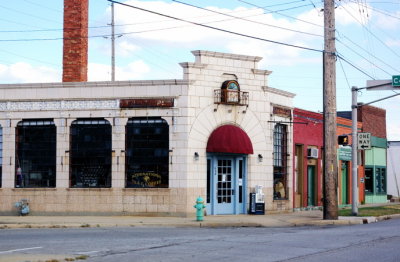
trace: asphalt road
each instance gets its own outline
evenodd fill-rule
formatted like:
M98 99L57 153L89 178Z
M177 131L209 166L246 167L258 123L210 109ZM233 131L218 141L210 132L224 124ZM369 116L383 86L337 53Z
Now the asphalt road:
M67 229L8 229L0 230L0 261L39 261L53 258L63 262L65 258L81 258L88 261L187 261L328 261L400 261L400 218L372 224L345 226L271 228L122 228L89 228Z

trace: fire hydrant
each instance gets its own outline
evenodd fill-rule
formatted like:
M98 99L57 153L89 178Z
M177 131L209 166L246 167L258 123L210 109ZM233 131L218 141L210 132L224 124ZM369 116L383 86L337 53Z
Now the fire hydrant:
M194 205L194 208L196 208L196 215L197 221L203 221L204 217L204 207L205 209L206 205L204 205L204 199L199 196L196 201L196 205Z

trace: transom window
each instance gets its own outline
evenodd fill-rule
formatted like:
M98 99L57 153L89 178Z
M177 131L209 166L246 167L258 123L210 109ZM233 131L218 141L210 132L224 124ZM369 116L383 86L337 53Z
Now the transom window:
M56 181L56 127L53 120L45 119L36 119L31 120L24 120L18 123L16 129L16 140L15 183L15 187L55 187Z
M71 187L86 188L94 187L97 188L111 187L111 182L112 136L112 132L110 122L104 119L80 119L72 122L70 130L70 183Z
M142 117L129 119L126 128L126 187L136 187L151 188L155 187L159 188L168 187L169 173L169 164L168 160L169 152L169 128L168 124L164 119L157 117L143 118Z

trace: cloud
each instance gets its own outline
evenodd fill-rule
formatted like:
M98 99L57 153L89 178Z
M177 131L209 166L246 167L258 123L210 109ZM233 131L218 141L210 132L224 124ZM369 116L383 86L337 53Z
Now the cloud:
M137 51L141 49L138 45L135 45L130 42L126 41L120 41L117 42L117 46L116 51L117 51L117 55L124 56L129 56L136 52Z
M399 19L400 15L400 11L393 13L379 11L374 13L374 26L378 28L378 29L389 30L389 31L397 29L400 27L400 21Z
M19 62L9 65L0 65L0 83L29 83L52 82L59 82L61 79L61 71L53 68L42 66L37 67L27 63L23 62Z
M115 70L115 76L116 80L132 80L143 79L146 73L150 72L150 67L145 63L141 59L130 63L126 66L122 67L117 66ZM88 81L111 81L111 69L110 65L107 65L95 63L89 63L88 72Z
M214 7L206 7L218 13L191 7L173 2L147 1L130 0L125 3L130 5L201 24L211 27L223 29L225 32L212 29L165 17L124 6L116 5L116 24L125 26L118 26L118 33L123 33L126 44L135 44L133 50L127 50L134 52L138 51L138 46L147 50L156 50L158 46L168 47L172 54L175 49L203 49L224 52L230 52L247 55L256 55L264 57L265 62L282 64L283 60L287 64L294 64L294 59L300 59L302 50L265 41L253 39L229 33L228 31L273 41L320 49L323 42L323 17L318 11L314 9L304 13L299 16L303 21L285 17L281 18L271 14L265 14L263 9L241 7L234 9L230 9ZM236 19L222 14L228 14L244 19ZM306 34L299 33L298 31L306 32Z

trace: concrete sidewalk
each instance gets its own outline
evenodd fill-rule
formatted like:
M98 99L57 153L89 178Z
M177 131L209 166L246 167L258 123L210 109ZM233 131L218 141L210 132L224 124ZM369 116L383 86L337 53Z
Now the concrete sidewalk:
M196 221L195 216L191 217L154 217L132 216L35 216L31 215L25 216L0 216L0 229L13 228L68 228L91 227L280 227L303 226L343 225L359 224L363 224L375 222L379 220L388 219L388 217L379 218L373 217L341 217L337 220L323 220L323 213L319 210L302 211L279 214L251 215L227 215L205 216L203 222ZM390 217L400 217L395 215Z

